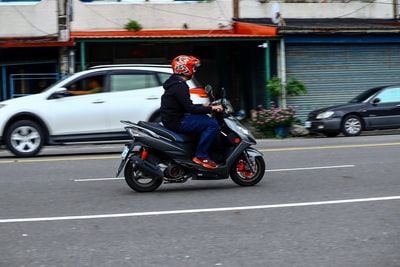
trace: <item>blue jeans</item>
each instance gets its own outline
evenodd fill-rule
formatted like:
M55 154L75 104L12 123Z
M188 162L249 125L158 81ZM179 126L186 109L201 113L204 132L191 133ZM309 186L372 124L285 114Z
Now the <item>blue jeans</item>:
M185 116L178 130L179 132L184 133L200 133L200 139L196 149L195 156L199 158L203 158L208 157L208 151L217 134L219 130L219 126L217 120L206 115L196 115L190 114Z

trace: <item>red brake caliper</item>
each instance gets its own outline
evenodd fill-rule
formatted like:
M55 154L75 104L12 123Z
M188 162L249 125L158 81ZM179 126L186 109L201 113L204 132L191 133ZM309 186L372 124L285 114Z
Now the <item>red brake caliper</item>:
M245 164L242 160L241 163L240 161L237 167L237 170L243 174L245 176L250 177L254 174L251 171L247 170L246 171Z

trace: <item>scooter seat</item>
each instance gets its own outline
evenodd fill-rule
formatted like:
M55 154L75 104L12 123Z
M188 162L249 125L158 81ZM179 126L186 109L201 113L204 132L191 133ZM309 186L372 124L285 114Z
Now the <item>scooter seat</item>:
M184 134L180 133L177 133L164 127L164 126L159 123L151 122L139 121L138 124L140 126L148 129L162 136L177 142L186 143L193 142L194 137L191 135Z

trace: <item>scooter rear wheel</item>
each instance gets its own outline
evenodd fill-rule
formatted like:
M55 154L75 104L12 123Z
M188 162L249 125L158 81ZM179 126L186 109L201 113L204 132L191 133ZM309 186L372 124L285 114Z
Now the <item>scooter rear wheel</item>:
M126 166L124 171L125 179L130 188L137 192L151 192L155 190L162 184L163 180L162 178L158 178L149 176L135 168L129 161Z
M246 160L241 157L239 157L237 161L233 164L230 173L231 179L237 184L241 186L252 186L258 183L263 177L265 173L265 163L262 157L255 157L253 161L253 168L256 172L252 172L251 169Z

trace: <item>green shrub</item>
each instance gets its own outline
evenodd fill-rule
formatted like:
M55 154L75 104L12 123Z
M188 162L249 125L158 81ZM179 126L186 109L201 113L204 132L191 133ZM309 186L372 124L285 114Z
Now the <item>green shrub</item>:
M138 23L138 22L134 20L130 20L126 25L125 23L124 29L128 30L129 31L140 31L142 28L141 24Z
M290 96L297 96L301 94L307 94L308 92L305 85L304 84L293 77L289 77L287 81L285 89L286 89L286 94ZM275 76L273 78L269 80L266 86L270 91L271 95L276 96L282 96L283 92L283 87L281 79Z

